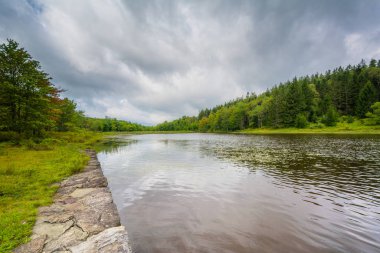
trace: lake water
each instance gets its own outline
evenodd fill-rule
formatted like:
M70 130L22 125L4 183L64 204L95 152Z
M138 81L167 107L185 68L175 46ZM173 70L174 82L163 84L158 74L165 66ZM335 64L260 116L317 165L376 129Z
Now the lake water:
M300 135L229 135L207 134L168 134L164 135L141 135L119 136L116 141L120 146L113 145L98 155L120 214L122 224L126 226L135 253L156 252L293 252L380 252L380 136Z

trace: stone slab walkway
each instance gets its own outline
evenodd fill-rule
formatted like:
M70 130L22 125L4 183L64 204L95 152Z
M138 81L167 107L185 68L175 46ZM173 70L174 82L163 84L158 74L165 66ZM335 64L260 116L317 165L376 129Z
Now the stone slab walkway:
M39 208L39 215L33 230L32 240L29 243L22 245L14 250L15 253L101 253L111 252L128 253L132 252L129 246L127 233L123 226L120 226L120 219L110 191L107 186L107 180L103 174L95 152L93 151L86 151L91 158L83 172L73 175L60 183L60 187L54 199L54 203L51 206Z

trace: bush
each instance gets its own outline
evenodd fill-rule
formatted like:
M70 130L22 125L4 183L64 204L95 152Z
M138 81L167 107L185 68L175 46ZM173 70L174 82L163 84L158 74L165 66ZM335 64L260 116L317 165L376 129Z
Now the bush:
M53 145L50 145L47 141L46 143L44 139L41 143L37 143L31 139L29 139L21 141L21 145L25 147L29 150L37 150L35 151L44 150L51 150L53 149Z
M348 116L344 116L340 117L339 122L344 123L344 122L349 123L353 123L355 119L353 116L349 115Z
M25 139L27 140L23 140L20 142L21 146L22 146L29 150L34 150L37 144L31 139Z
M356 119L352 116L350 114L347 118L347 123L353 123L355 120Z
M61 140L53 138L47 138L43 140L42 141L40 144L49 146L53 147L52 146L62 145L67 143L67 141L63 140Z
M338 119L338 114L333 106L330 106L326 114L323 118L322 121L326 126L336 126Z
M298 128L303 128L307 127L308 123L307 119L306 119L305 115L301 114L298 114L295 121L295 126Z
M325 127L325 125L319 122L315 124L314 124L309 128L313 129L321 129Z
M14 141L19 142L21 138L19 134L15 132L0 132L0 142Z
M376 102L371 106L371 110L366 115L367 119L365 119L365 124L368 125L380 125L380 102Z

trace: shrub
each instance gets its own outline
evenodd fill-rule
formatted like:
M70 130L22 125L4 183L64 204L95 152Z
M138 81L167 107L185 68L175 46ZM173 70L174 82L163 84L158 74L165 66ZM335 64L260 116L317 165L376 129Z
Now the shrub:
M353 123L355 120L356 119L352 116L350 114L347 118L347 123Z
M23 140L20 142L21 146L22 146L29 150L34 150L37 144L31 139L25 139L27 140Z
M295 124L297 128L303 128L307 127L308 123L307 119L306 119L305 115L301 114L298 114L296 117Z
M17 141L17 143L20 139L21 138L19 134L15 132L0 132L0 142L13 141Z
M326 126L322 123L318 122L319 123L314 124L309 128L313 129L321 129L325 127Z
M28 140L23 140L21 143L22 146L26 147L26 149L31 150L35 150L37 151L42 150L51 150L53 149L53 145L50 144L44 140L42 142L38 143L31 139L26 139Z
M371 110L366 115L367 119L365 119L365 124L368 125L380 125L380 102L376 102L371 106Z
M336 110L333 106L330 106L327 111L326 116L325 114L323 118L322 121L326 126L336 126L338 119L338 114Z

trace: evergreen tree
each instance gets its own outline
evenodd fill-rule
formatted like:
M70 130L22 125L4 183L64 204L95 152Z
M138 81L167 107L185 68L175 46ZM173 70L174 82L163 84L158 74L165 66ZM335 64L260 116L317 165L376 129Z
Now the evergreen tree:
M309 84L305 81L302 85L302 88L305 99L305 112L307 116L307 120L311 122L316 122L317 118L317 112L319 100L319 94L314 84Z
M367 72L368 78L374 86L376 90L377 94L377 96L376 100L380 100L380 68L378 67L372 67L367 70Z
M370 62L369 67L376 67L376 63L377 63L375 59L371 59Z
M374 87L370 81L368 81L365 85L360 91L357 103L357 116L361 118L364 118L366 113L369 111L371 105L375 102L376 98L376 91Z
M285 126L294 126L295 124L296 115L297 115L305 110L306 106L304 94L303 95L302 89L299 83L297 83L297 79L294 79L290 85L288 91L287 90L285 109L284 116L284 120Z

